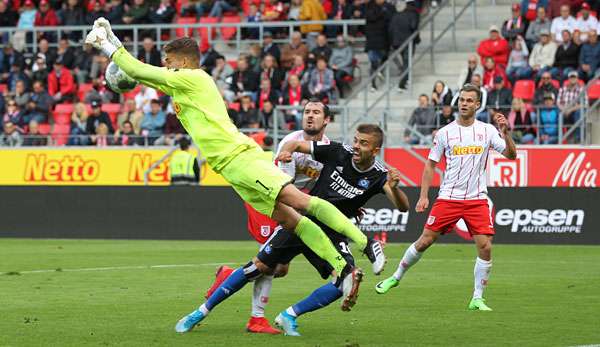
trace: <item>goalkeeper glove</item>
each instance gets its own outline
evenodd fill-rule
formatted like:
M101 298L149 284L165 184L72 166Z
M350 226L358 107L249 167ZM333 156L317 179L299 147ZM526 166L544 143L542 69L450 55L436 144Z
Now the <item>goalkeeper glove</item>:
M123 47L121 41L117 38L113 32L109 21L103 17L99 17L101 18L96 19L93 26L94 29L99 28L103 28L106 32L108 41L118 49L118 48Z
M119 47L117 47L108 40L106 32L104 28L95 28L90 31L86 37L85 42L87 44L89 44L96 48L101 50L103 52L110 58L112 55Z

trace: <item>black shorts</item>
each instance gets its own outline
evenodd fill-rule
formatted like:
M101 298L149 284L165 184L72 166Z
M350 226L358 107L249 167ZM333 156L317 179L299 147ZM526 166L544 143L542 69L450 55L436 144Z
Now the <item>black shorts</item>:
M287 264L299 254L303 254L310 263L319 273L323 279L327 279L333 270L331 265L317 255L305 245L297 235L293 232L278 228L261 248L257 256L261 262L273 269L279 264ZM350 265L354 266L354 259L350 251L347 240L343 235L330 233L328 236L340 254Z

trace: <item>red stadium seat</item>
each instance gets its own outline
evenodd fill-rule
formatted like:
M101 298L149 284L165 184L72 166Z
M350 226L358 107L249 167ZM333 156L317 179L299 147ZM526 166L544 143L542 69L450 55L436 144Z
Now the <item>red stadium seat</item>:
M590 99L600 99L600 80L595 80L589 87L587 91L589 100Z
M237 29L237 27L221 27L220 30L221 38L226 41L232 38L236 35ZM225 23L240 23L242 19L238 16L225 16L227 17L223 17L222 22Z
M39 124L38 128L41 135L46 135L50 134L51 130L51 125L46 123L41 123L43 124Z
M121 104L117 103L111 103L107 104L103 104L101 108L102 110L103 111L108 113L110 118L113 125L114 126L116 126L118 115L121 109Z
M87 92L93 89L93 84L91 83L82 83L84 84L80 84L78 88L78 96L80 101L83 101Z
M532 80L520 80L516 82L513 91L513 97L522 99L527 100L532 100L534 96L535 90L535 82Z
M234 102L235 103L230 103L228 104L228 108L239 112L240 108L240 103Z
M55 112L51 115L53 115L54 124L70 124L71 116L71 114L69 113L61 113Z
M57 104L55 107L54 112L55 116L57 114L66 114L70 116L73 112L74 108L74 105L72 104L68 104L64 103L62 104Z
M66 144L68 140L68 136L70 132L70 125L68 124L55 124L52 130L51 135L52 139L54 140L54 144L58 146L61 146Z
M175 30L176 36L178 38L187 36L189 37L193 37L193 29L191 28L178 28ZM197 22L196 21L195 17L180 17L176 19L176 24L194 24Z
M236 70L237 68L237 60L228 60L227 63L228 64L234 69L232 70Z
M0 84L0 93L5 94L8 90L7 84Z
M183 8L188 6L189 2L188 0L177 0L175 4L176 14L180 15L182 8Z
M205 24L212 24L217 23L219 22L219 18L215 17L202 17L199 22ZM199 32L201 39L205 39L204 38L208 39L209 37L209 30L208 28L203 26L199 28ZM210 39L214 38L216 33L216 29L214 28L213 27L211 31L210 29Z
M141 89L141 85L138 85L137 87L130 91L122 94L125 100L134 99Z

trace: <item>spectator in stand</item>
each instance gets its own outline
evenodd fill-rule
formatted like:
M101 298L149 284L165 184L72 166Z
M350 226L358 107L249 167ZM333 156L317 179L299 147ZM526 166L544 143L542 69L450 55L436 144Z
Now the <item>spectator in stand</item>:
M144 116L142 112L136 108L136 103L133 99L129 99L125 101L122 111L122 113L118 115L117 120L117 124L122 126L124 122L129 121L132 125L135 133L139 134L141 130L141 122Z
M411 36L418 30L420 18L415 6L410 2L408 2L404 10L400 12L395 12L392 16L388 28L388 33L392 52L397 50ZM398 67L402 75L408 68L409 52L410 48L408 46L401 52L402 62L395 58L394 62ZM404 92L406 89L406 84L408 80L408 73L399 81L398 88L398 92ZM412 43L414 52L415 47L420 41L420 37L416 36Z
M441 106L446 104L450 104L453 98L452 92L446 84L443 81L439 80L434 83L431 99L431 104L434 106Z
M7 81L6 79L7 88L10 93L14 93L18 81L24 81L27 87L28 87L30 82L29 78L25 72L15 63L14 63L8 76Z
M352 18L352 5L346 0L333 0L332 5L332 12L328 15L328 19L335 20L347 20ZM334 37L342 33L342 26L328 26L324 28L328 37Z
M61 59L64 65L67 69L72 70L74 66L75 60L75 50L69 46L69 41L65 38L61 38L58 43L58 48L56 51L56 60Z
M33 1L31 0L25 0L22 7L18 9L20 13L19 18L16 26L20 29L30 29L34 27L35 19L37 14L37 10Z
M282 90L282 85L285 78L285 72L278 68L277 62L274 56L270 55L265 55L262 61L260 75L260 79L263 80L267 79L270 80L272 88L278 91Z
M37 119L39 123L43 123L47 122L49 115L51 109L54 101L46 89L43 81L35 81L33 84L33 92L30 99L32 101L28 104L28 108L31 108L41 115L41 118ZM30 103L33 102L33 105Z
M92 88L85 95L83 101L88 104L95 100L105 103L109 103L112 101L113 95L104 85L100 79L94 79L92 82Z
M298 55L294 57L294 60L292 68L288 70L288 76L293 75L297 75L300 80L301 84L305 84L308 77L308 69L302 56Z
M555 58L557 49L557 44L553 42L548 31L542 30L540 33L540 40L533 48L531 53L529 57L529 64L533 72L538 76L544 72L551 70L554 63Z
M88 134L86 130L87 128L88 114L84 103L79 102L74 105L73 112L71 116L69 138L67 144L72 146L73 145L87 145L89 142Z
M38 41L38 54L43 54L45 58L46 64L48 68L52 67L57 59L56 49L50 48L48 40L44 38L43 38Z
M132 6L130 6L128 11L126 11L122 19L124 24L144 24L148 22L148 18L150 9L147 3L143 0L133 0Z
M216 65L212 72L212 77L224 98L228 102L232 102L234 98L234 95L230 88L231 77L234 72L233 68L225 61L225 57L221 55L216 60Z
M288 78L288 82L287 86L283 92L283 100L282 104L291 106L300 107L304 99L306 99L306 94L301 84L299 76L294 74L290 74ZM302 113L295 109L286 111L287 119L285 120L289 123L294 122L296 130L301 128Z
M262 110L259 111L260 127L267 129L274 129L274 104L269 100L265 100ZM285 116L283 112L277 112L278 129L283 130L288 129L285 119Z
M28 124L28 131L22 145L25 146L47 146L47 136L41 134L39 128L39 124L36 120L31 120Z
M115 144L123 146L137 146L142 144L142 139L136 134L134 130L133 125L130 121L123 122L119 131L118 132L118 138L115 132Z
M558 144L559 109L555 105L555 98L553 94L549 93L543 96L543 107L539 110L540 126L539 130L540 138L540 143L545 144Z
M510 83L503 69L497 65L491 57L487 57L485 60L484 68L483 83L483 87L490 91L494 89L495 78L499 76L501 77L505 87L510 88Z
M579 60L580 46L576 45L571 39L571 35L568 30L563 30L562 34L563 38L562 43L558 47L556 52L554 64L551 72L553 77L554 76L562 82L567 79L568 73L578 69Z
M600 61L600 44L598 43L597 32L594 30L590 30L588 38L588 42L584 43L581 48L580 52L579 61L579 74L581 78L587 81L598 74L597 68L598 69Z
M530 23L536 19L537 10L540 8L546 8L548 0L521 0L522 13L525 17ZM535 37L537 38L537 34Z
M91 145L99 147L103 147L115 145L115 141L114 136L109 136L109 130L108 126L104 123L100 123L96 128L96 133L90 136Z
M299 21L323 21L327 19L327 16L323 7L320 1L316 0L303 0L301 5L299 17ZM315 42L318 35L320 33L323 31L323 24L306 24L300 26L301 33L306 35L306 41L309 49L313 49L315 46Z
M37 53L39 54L36 54L34 63L33 63L31 71L32 71L32 81L47 81L48 74L49 74L46 63L45 56L45 55L41 53Z
M8 2L0 1L0 27L16 27L19 17L18 13L17 13L9 6ZM8 35L6 35L2 41L5 43L8 41Z
M537 16L535 20L529 24L525 37L528 47L532 47L539 41L540 33L543 29L550 32L551 28L551 20L547 17L545 8L540 5L537 9Z
M172 146L176 144L179 140L187 134L181 123L178 119L175 113L169 112L166 116L164 135L162 136L154 142L154 145L165 145Z
M502 114L506 114L512 102L512 90L506 87L502 76L497 76L494 78L494 82L493 89L488 93L487 102L487 107L490 108L491 107L497 110Z
M31 95L26 89L26 86L24 81L22 80L18 80L16 84L14 96L14 99L20 109L24 109L27 103L30 101Z
M501 35L511 43L519 36L525 36L528 25L528 21L521 15L521 6L517 3L513 3L511 8L512 10L512 18L503 22Z
M257 110L253 106L252 99L246 95L241 98L240 110L238 114L238 122L237 124L239 128L260 128L260 121Z
M104 75L107 67L110 62L110 60L106 55L102 54L98 54L93 56L91 68L89 75L90 80L91 79L98 78L104 78Z
M481 64L483 65L485 61L485 58L490 57L494 59L495 63L503 67L507 65L510 49L509 44L505 39L500 36L497 26L492 25L489 30L489 38L481 41L478 47L477 52L481 58Z
M534 93L534 97L533 104L537 106L538 105L542 105L544 101L544 95L548 94L552 94L555 100L558 93L558 89L552 84L552 77L550 72L547 71L541 74L540 82L537 87Z
M92 0L93 2L93 6L92 11L88 12L86 15L86 24L91 25L93 25L94 21L99 18L101 17L105 17L106 18L108 13L104 10L102 2L99 0Z
M327 37L323 34L318 34L316 42L316 46L309 54L309 61L312 63L316 62L316 58L319 56L323 56L329 61L332 53L332 49L329 46L327 42Z
M215 66L217 57L221 55L220 53L215 50L214 46L210 46L204 51L202 51L200 62L200 64L201 68L205 70L208 74L212 74L212 70Z
M329 59L329 65L334 73L336 85L338 89L340 97L344 98L344 89L347 85L349 87L344 79L347 76L353 76L353 51L351 47L347 45L343 35L338 35L336 38L336 46L332 50L331 56Z
M246 17L246 22L251 23L260 23L262 19L261 18L261 14L258 9L257 5L254 3L250 3L248 11L248 15ZM243 37L250 39L258 39L260 32L259 27L252 27L248 28L243 28Z
M6 111L2 118L2 124L11 123L15 126L17 131L22 132L26 123L23 120L22 113L19 107L14 99L9 99L7 102Z
M63 8L58 14L60 21L61 25L66 26L77 26L85 24L85 14L83 8L84 7L79 4L79 0L67 0L66 4L63 2ZM63 37L67 36L71 41L77 42L81 40L82 36L81 31L71 31L67 30L63 32ZM117 24L112 22L110 23Z
M312 97L317 98L325 103L334 103L333 97L334 97L333 93L335 88L335 80L333 72L327 65L327 59L322 56L318 56L316 64L316 68L311 71L309 77L308 86L309 96Z
M564 125L570 125L572 128L578 122L581 117L581 108L588 104L587 96L585 90L585 86L579 85L578 76L577 72L573 71L568 74L568 83L559 90L557 100L557 104L562 114ZM583 127L579 124L573 134L573 143L577 143L581 139ZM593 37L591 33L590 40Z
M248 64L248 59L242 55L238 60L237 66L237 70L233 73L231 85L232 85L232 91L234 92L236 100L240 98L244 95L249 95L254 101L256 98L256 92L258 91L259 81L259 76L255 72L250 70Z
M271 83L269 79L261 79L260 88L257 99L258 109L262 111L265 101L269 101L274 104L278 104L277 103L280 97L279 91L271 87Z
M155 89L153 89L142 84L139 93L135 97L136 109L144 113L144 114L151 111L151 100L158 99L158 95Z
M550 32L553 36L553 38L558 44L562 43L562 30L568 30L572 34L577 28L577 22L574 17L571 16L570 11L570 7L567 5L562 5L560 8L560 16L553 19Z
M408 127L404 133L404 142L411 144L428 144L431 140L431 135L436 126L436 121L437 121L434 108L430 105L428 96L422 93L419 97L419 105L413 112L408 122L409 129Z
M7 122L3 124L3 132L0 136L0 147L18 147L22 145L23 139L16 126L11 122Z
M138 53L138 60L155 66L162 67L162 61L161 54L156 47L154 40L150 36L143 39L142 45L143 49Z
M272 55L276 60L278 64L280 64L280 60L281 54L280 50L277 44L273 42L272 32L268 31L263 32L263 44L261 56L263 58L267 55Z
M477 74L481 76L483 75L483 68L479 64L479 60L477 56L473 54L469 56L466 68L462 69L460 73L457 81L456 90L460 90L465 83L470 83L473 75Z
M511 84L514 84L516 80L525 79L529 78L531 75L531 69L528 62L529 58L529 52L526 44L522 37L518 36L513 42L512 47L513 48L510 54L508 63L506 71L506 74Z
M365 19L367 0L353 0L351 5L352 9L352 15L350 19ZM365 34L365 26L353 26L349 28L349 34L352 36L361 36Z
M258 74L260 73L262 60L261 56L262 52L260 45L256 44L252 44L251 46L250 44L249 52L243 54L247 57L248 61L249 70L250 70Z
M366 38L366 48L370 64L370 74L372 75L387 58L388 50L390 46L388 38L388 28L390 20L395 12L395 8L384 0L370 0L366 7L366 30L365 34ZM373 91L377 90L376 79L373 79L371 90Z
M302 0L292 0L290 5L289 8L287 17L289 21L290 20L298 21L300 16L300 10L302 2Z
M576 24L575 28L581 33L580 36L582 42L587 42L589 33L593 30L597 31L598 24L598 20L595 16L591 14L591 9L590 5L585 1L581 6L581 17L576 20Z
M70 70L63 66L62 59L57 59L54 64L54 69L48 76L48 91L56 103L72 102L76 91L76 84Z
M123 17L125 13L125 6L122 2L122 0L107 0L106 8L107 14L107 20L112 24L123 24ZM120 32L115 32L118 36Z
M166 114L162 109L160 103L156 98L151 101L151 107L150 112L146 112L142 121L141 126L141 135L146 138L148 144L152 144L159 138L163 135L164 128L166 121Z
M101 109L102 103L99 101L93 101L91 104L92 110L91 114L88 116L86 124L86 133L92 135L97 133L96 129L99 124L103 123L108 127L109 133L113 133L114 131L109 115Z
M302 37L300 32L292 32L290 39L290 43L285 45L281 49L281 67L287 70L291 68L294 62L294 56L298 55L301 56L304 61L306 61L308 54L308 48L302 41Z
M173 22L174 16L175 18L176 11L172 4L171 5L171 0L161 0L158 6L154 6L150 11L148 17L150 22L157 24L169 23Z
M7 78L12 66L16 64L20 68L25 68L25 63L24 58L22 54L13 48L12 44L8 44L4 46L2 64L1 73L2 71L2 79L4 82Z
M523 100L519 98L512 99L512 106L510 112L507 116L513 139L516 143L525 144L532 144L535 140L536 134L534 124L534 117Z
M55 26L59 25L59 20L57 15L55 11L50 6L48 0L41 0L39 3L39 9L35 15L34 26L38 27L43 26ZM51 41L55 42L56 36L55 32L38 32L38 39L43 37Z
M457 112L453 108L450 104L443 104L442 108L436 112L436 129L431 133L433 138L435 136L435 132L445 126L453 122L458 116Z
M87 83L90 79L90 72L91 72L94 54L94 48L90 45L84 45L83 48L79 48L75 54L75 57L73 73L77 79L77 83L80 84Z

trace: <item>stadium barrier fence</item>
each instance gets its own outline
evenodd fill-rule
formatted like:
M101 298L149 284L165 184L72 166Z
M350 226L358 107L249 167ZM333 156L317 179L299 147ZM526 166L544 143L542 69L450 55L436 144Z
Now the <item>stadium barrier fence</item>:
M59 187L1 186L0 210L4 211L0 230L0 237L56 238L107 239L251 240L246 230L246 213L241 200L230 187L74 187ZM489 192L493 202L493 218L496 229L495 243L530 244L600 244L600 216L597 212L597 193L596 189L572 188L490 188ZM403 213L393 209L382 194L368 203L366 213L359 226L367 233L386 231L390 242L413 242L420 234L428 214L411 211ZM440 242L469 242L469 233L460 221L451 233L441 238ZM419 188L404 188L413 206L418 199ZM432 202L436 193L433 189L429 194Z

